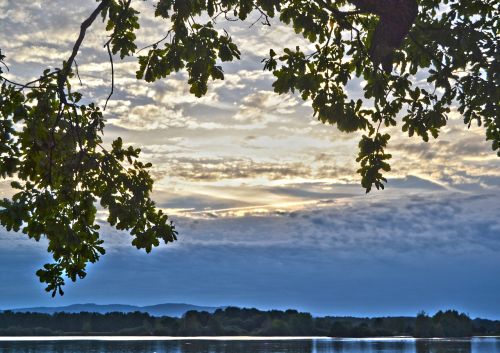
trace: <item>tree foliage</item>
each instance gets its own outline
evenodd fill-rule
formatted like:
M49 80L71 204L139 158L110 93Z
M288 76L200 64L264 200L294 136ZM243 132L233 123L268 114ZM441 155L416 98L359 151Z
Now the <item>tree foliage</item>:
M266 26L274 16L315 45L313 51L302 48L270 48L269 56L263 59L263 68L274 74L274 91L280 94L297 93L305 100L311 100L315 117L324 123L334 125L342 132L362 131L358 159L362 185L368 192L374 187L383 189L391 155L385 152L391 136L382 129L400 124L403 132L411 136L417 135L425 141L437 137L455 106L467 125L483 125L494 150L500 155L500 73L498 40L499 10L496 0L311 0L156 0L155 16L164 20L167 29L162 40L152 44L138 55L137 79L153 82L181 70L186 70L191 93L200 98L208 91L208 81L224 79L223 63L239 59L241 53L228 31L218 29L221 21L246 20L255 13ZM130 231L135 246L149 251L161 241L170 242L177 238L175 228L150 198L153 182L148 172L150 165L139 162L139 150L124 145L121 139L114 141L109 151L102 146L103 110L94 104L81 104L81 94L72 90L70 83L74 61L87 30L99 16L105 21L110 40L105 43L113 66L113 54L124 58L137 54L136 35L140 17L131 0L97 0L98 7L83 23L72 53L61 69L44 72L39 79L26 83L13 82L6 77L4 58L0 50L0 173L3 178L13 177L12 187L18 191L12 198L0 202L0 223L10 230L20 231L37 240L45 235L55 263L45 265L37 274L53 293L60 292L66 275L73 280L84 277L86 263L96 261L104 252L96 218L98 204L108 212L108 222L118 229ZM345 87L356 79L365 81L363 100L350 98ZM426 82L422 84L416 80L417 72Z
M437 312L434 316L430 317L424 313L419 313L416 319L415 333L415 337L469 337L475 334L473 332L482 331L484 327L476 328L473 321L465 314L453 310L449 310L444 312L442 311ZM479 325L480 320L476 320Z
M276 310L264 311L252 309L228 307L224 309L218 309L213 313L193 311L188 311L181 318L167 317L155 317L145 313L137 312L123 313L117 312L104 314L84 312L78 313L56 313L52 315L39 313L0 312L0 336L55 335L146 335L185 336L320 336L343 337L386 337L403 336L426 337L469 337L473 335L494 335L500 333L500 321L481 319L472 320L466 315L453 311L439 312L431 318L422 313L416 317L382 317L368 318L346 317L314 317L310 314L293 310L280 311ZM427 328L422 325L422 319L428 320Z

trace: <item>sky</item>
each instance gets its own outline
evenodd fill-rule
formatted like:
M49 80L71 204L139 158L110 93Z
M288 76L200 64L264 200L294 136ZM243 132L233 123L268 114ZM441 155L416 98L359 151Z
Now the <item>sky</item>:
M0 228L0 309L43 305L54 306L88 302L145 305L169 302L303 310L319 315L413 315L422 309L430 313L440 309L454 308L476 316L500 319L500 217L500 161L484 138L483 127L466 128L458 112L452 111L439 139L427 143L405 136L399 127L385 130L393 135L388 150L393 156L386 190L363 193L355 161L360 134L343 134L314 120L310 103L294 95L278 95L272 92L272 75L263 71L261 61L271 49L309 45L286 26L274 21L271 27L253 25L251 19L244 23L223 24L243 52L241 61L224 65L225 80L210 83L208 95L200 99L191 95L183 72L152 84L135 80L136 61L115 59L115 92L106 111L105 142L109 142L121 135L125 142L142 149L142 160L153 162L154 190L153 197L159 207L168 211L179 232L179 241L146 254L131 247L131 237L108 226L102 213L102 235L108 252L98 264L90 266L87 279L66 285L64 297L52 299L37 280L34 272L50 259L44 240L37 243L22 235ZM92 11L96 1L28 1L0 0L0 47L10 69L8 77L22 82L36 77L47 67L58 67L69 55L82 21ZM88 99L103 104L109 92L111 73L104 44L106 36L102 23L94 23L77 58L82 84L73 83ZM132 1L142 14L139 47L162 38L169 27L152 18L153 2ZM350 97L362 96L363 81L352 81L348 87ZM8 181L0 181L0 196L12 196ZM423 85L423 73L417 73L415 80Z

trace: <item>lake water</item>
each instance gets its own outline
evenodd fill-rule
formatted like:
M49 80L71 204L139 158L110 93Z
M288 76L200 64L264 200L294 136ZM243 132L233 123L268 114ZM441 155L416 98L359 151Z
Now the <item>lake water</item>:
M418 340L403 338L379 339L346 339L312 338L305 339L293 338L286 339L280 338L267 339L233 338L203 339L195 338L178 339L145 337L141 338L133 337L125 338L121 337L93 338L60 338L55 340L51 338L0 338L0 353L85 353L89 352L98 353L500 353L500 338L480 338L453 340Z

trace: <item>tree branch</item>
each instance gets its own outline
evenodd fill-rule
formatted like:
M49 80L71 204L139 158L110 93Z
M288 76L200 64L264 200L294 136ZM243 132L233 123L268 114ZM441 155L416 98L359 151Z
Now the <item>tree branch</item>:
M102 0L98 7L93 11L89 18L86 19L81 25L80 32L78 37L75 43L71 54L68 60L64 65L58 76L58 89L59 97L62 103L67 104L66 97L64 90L64 86L72 67L74 61L77 55L81 45L85 37L87 29L91 26L102 10L106 8L109 4L111 0Z

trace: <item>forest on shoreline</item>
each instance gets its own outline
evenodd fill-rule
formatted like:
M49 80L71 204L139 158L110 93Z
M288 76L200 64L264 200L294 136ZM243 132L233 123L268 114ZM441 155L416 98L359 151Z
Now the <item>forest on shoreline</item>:
M384 317L368 318L346 317L314 317L310 314L294 310L280 311L276 310L266 311L229 307L224 309L218 309L213 313L194 311L189 311L180 318L172 317L155 317L142 312L124 313L117 312L104 314L83 312L78 314L68 313L43 314L39 313L17 313L9 311L0 312L0 336L29 336L80 335L157 336L321 336L358 338L363 337L410 336L423 338L428 337L450 337L495 336L500 335L500 321L481 319L471 319L468 315L451 310L447 311L440 311L431 317L423 312L414 317Z

